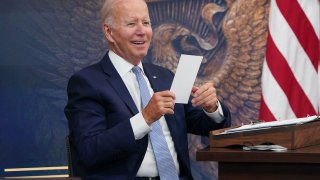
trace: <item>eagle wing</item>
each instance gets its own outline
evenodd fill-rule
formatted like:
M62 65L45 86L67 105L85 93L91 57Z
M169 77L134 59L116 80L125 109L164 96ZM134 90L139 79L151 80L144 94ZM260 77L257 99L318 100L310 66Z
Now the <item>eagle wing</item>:
M218 83L217 85L218 93L230 109L233 116L233 124L249 123L250 121L257 120L260 106L261 90L261 78L262 66L265 54L269 7L269 0L251 0L253 1L237 0L239 1L229 2L229 9L223 21L223 31L228 43L225 63L222 68L218 71L216 78Z

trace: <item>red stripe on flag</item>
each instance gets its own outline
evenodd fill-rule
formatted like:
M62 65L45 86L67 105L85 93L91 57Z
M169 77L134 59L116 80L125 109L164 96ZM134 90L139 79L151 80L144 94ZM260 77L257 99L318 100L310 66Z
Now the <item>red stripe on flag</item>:
M266 60L270 70L276 80L286 95L288 99L290 105L297 118L302 117L309 115L316 115L316 111L313 107L310 101L304 92L300 85L295 78L286 60L279 51L275 45L269 33L268 39L268 43L266 53Z
M310 59L316 71L317 71L318 67L319 53L318 54L319 45L319 41L317 37L316 33L308 18L297 1L295 0L277 0L276 2L278 6L279 9L291 28L296 36L299 42L303 48Z
M265 103L263 96L262 94L261 98L260 111L259 120L262 120L267 122L271 121L275 121L276 119L273 115L269 108L268 107Z

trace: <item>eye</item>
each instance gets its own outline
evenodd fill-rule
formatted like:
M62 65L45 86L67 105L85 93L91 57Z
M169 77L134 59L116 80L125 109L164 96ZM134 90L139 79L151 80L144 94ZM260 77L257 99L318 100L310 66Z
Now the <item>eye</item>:
M127 26L131 27L135 25L135 23L134 22L130 22L126 24L128 25Z
M149 21L145 21L144 20L143 25L147 26L151 25L151 22Z

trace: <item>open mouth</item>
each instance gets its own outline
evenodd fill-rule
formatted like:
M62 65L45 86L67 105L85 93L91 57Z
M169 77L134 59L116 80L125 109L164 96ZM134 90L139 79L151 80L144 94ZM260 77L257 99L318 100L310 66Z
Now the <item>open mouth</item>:
M145 41L133 41L132 43L136 45L141 45L145 44Z

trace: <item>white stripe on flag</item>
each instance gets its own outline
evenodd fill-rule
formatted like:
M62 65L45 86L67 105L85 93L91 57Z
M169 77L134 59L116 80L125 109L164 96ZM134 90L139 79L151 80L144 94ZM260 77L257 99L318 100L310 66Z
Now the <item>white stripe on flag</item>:
M319 0L298 0L298 2L304 11L304 12L308 18L312 25L317 35L318 39L320 39L320 25L319 21L320 13L320 4Z
M313 105L314 109L317 109L319 99L317 97L317 88L311 88L314 87L314 82L317 82L317 73L312 64L311 61L300 44L295 35L280 11L277 6L277 4L273 1L271 1L271 7L273 7L271 11L270 10L269 29L270 33L278 49L287 61L296 79Z
M294 118L296 117L289 104L288 99L286 95L276 81L271 73L269 68L266 63L266 61L264 61L262 75L262 82L269 82L267 83L262 83L262 93L264 97L265 102L276 119L284 119L288 118L289 119Z
M262 84L262 95L265 106L262 103L260 114L260 119L270 121L272 116L277 119L291 119L305 114L314 115L315 112L319 114L320 110L319 104L320 102L320 62L319 55L320 47L314 42L319 42L320 27L320 23L319 19L320 15L320 4L319 0L295 0L291 1L285 0L281 1L271 0L269 20L269 39L267 47L266 59L263 65L261 82ZM310 31L311 35L304 33L308 31L299 31L299 28L305 28L304 25L307 25L308 29L314 28L315 33ZM299 11L295 14L292 14L292 11ZM301 97L295 97L297 92ZM292 3L286 7L285 3ZM302 15L299 17L292 17L296 15ZM315 60L319 62L317 66ZM293 8L291 10L285 8ZM279 68L284 68L283 71ZM286 72L287 74L281 73Z

